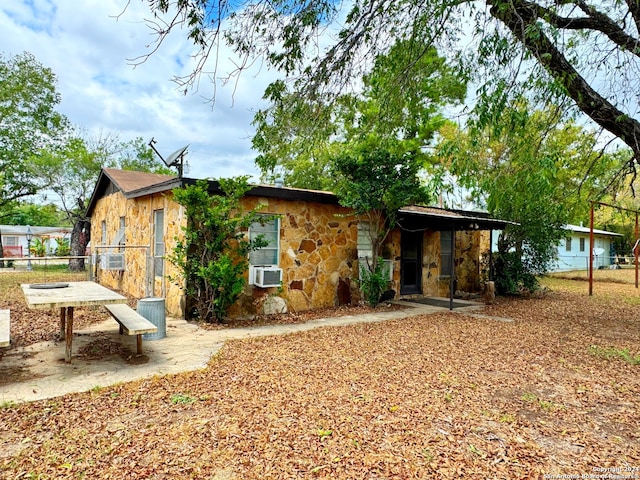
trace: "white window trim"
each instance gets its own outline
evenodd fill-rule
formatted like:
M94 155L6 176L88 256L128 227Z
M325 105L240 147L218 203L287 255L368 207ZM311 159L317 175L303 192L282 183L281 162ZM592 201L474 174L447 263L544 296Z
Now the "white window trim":
M280 218L274 216L273 221L275 222L276 242L276 247L263 247L259 249L255 250L256 252L264 249L276 250L276 264L255 264L251 263L251 251L249 257L249 263L250 267L279 267L280 257L281 252L280 229ZM251 227L249 227L249 239L251 239Z
M163 277L165 272L164 257L166 255L165 232L165 213L164 209L158 209L153 211L153 245L154 277ZM162 241L158 243L157 215L162 212L162 232L160 232ZM157 247L161 243L163 251L161 255L158 254ZM159 261L162 266L160 274L157 268L155 268Z

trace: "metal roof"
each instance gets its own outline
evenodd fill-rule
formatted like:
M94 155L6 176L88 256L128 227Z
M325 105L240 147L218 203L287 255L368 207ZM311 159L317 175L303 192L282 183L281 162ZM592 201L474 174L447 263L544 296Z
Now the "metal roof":
M31 231L34 236L48 236L63 237L70 234L73 228L69 227L59 227L37 226L30 226ZM0 232L3 236L7 235L16 236L22 236L26 235L28 226L24 225L0 225Z
M579 226L573 225L565 225L563 228L568 231L573 231L571 232L579 233L590 234L590 227ZM621 237L624 235L617 233L603 230L593 229L594 234L606 236L617 236Z
M442 230L501 230L510 224L515 225L515 222L508 221L491 218L486 212L458 210L452 210L435 207L407 206L399 210L398 222L401 228L407 230L423 230L427 229Z

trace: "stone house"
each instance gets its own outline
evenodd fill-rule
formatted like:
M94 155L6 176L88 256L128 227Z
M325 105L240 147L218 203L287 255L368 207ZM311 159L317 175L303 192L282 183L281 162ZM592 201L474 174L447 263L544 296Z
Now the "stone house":
M366 227L350 210L339 205L337 197L333 193L275 186L259 185L252 188L243 198L243 208L248 210L262 204L262 212L276 217L272 222L250 228L248 235L261 235L270 240L269 246L251 253L247 288L229 314L244 315L255 313L267 297L280 296L291 312L333 306L359 301L357 284L359 259L366 256L370 247L363 232ZM187 221L182 207L173 200L172 190L195 183L195 179L103 168L96 185L86 215L91 218L91 250L96 260L93 267L96 281L137 298L160 296L166 299L167 314L183 318L188 302L179 284L178 271L164 257L173 247ZM384 247L391 288L401 297L410 295L447 296L452 289L477 292L482 290L481 254L489 249L487 230L504 228L505 223L479 213L410 206L399 211L399 228L392 231ZM218 182L209 181L210 193L219 192Z

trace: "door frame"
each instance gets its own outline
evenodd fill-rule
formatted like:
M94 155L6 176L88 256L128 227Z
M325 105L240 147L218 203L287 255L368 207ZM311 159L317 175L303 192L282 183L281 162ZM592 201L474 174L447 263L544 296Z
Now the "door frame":
M401 233L400 270L400 295L423 294L422 275L422 254L424 238L424 231L413 232L402 230ZM406 244L408 244L415 248L415 258L405 258ZM405 277L412 272L415 276L416 282L408 285L405 282Z

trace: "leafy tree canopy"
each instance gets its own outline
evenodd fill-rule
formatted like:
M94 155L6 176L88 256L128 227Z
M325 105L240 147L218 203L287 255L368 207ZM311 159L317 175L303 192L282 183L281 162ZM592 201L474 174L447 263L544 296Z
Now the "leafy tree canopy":
M473 103L494 106L484 111L496 115L507 102L525 92L545 102L552 98L570 97L576 107L596 124L620 139L631 149L636 161L640 158L640 124L635 99L638 88L640 4L636 1L592 2L581 0L554 1L540 0L487 0L479 2L452 0L425 2L413 0L361 0L345 3L328 0L264 0L229 2L221 0L168 1L150 0L149 7L155 16L148 24L156 31L158 44L174 30L184 28L198 49L196 67L191 75L177 80L185 86L195 85L201 73L208 71L207 59L223 42L232 46L241 59L231 77L261 59L298 81L297 89L313 99L324 92L336 96L354 86L354 80L369 72L379 54L387 52L400 41L414 40L428 46L432 45L463 61L479 89Z
M422 152L431 142L436 132L446 122L442 111L444 107L458 105L466 96L466 83L464 75L438 55L435 49L412 41L397 43L388 54L377 57L371 72L362 78L362 91L358 94L343 94L332 100L328 97L309 98L297 92L289 90L284 82L277 82L270 86L265 95L271 103L270 107L257 113L254 122L258 130L253 139L253 146L261 152L256 162L266 175L273 174L283 175L287 184L303 188L334 189L335 179L329 174L332 160L346 145L368 142L374 136L378 146L401 153L410 151L426 160ZM409 68L410 57L416 59Z
M66 213L57 206L51 203L44 205L22 202L14 208L10 215L3 219L2 223L9 225L26 225L49 226L55 227L62 226L70 226Z
M55 90L56 78L51 70L42 66L31 54L25 53L8 58L0 55L0 214L9 215L19 199L35 194L46 185L46 179L42 176L36 160L42 152L55 147L67 126L67 119L55 110L61 98Z
M518 223L508 226L500 235L498 247L502 256L513 251L519 262L524 262L524 270L532 275L546 271L555 257L557 244L565 235L563 226L583 218L588 213L591 201L599 199L615 176L621 161L617 156L599 153L595 143L597 137L572 121L564 121L559 107L550 105L543 111L530 111L527 101L521 100L508 106L492 126L486 126L481 122L472 122L464 133L452 128L444 129L437 153L446 162L444 166L469 190L478 203L484 204L493 216Z

